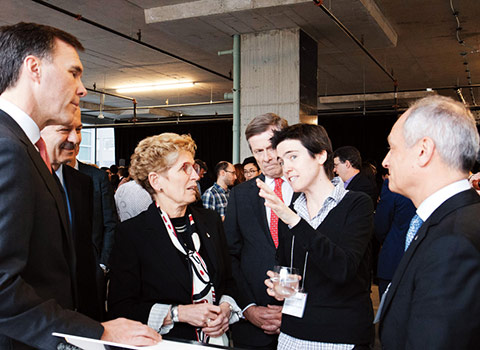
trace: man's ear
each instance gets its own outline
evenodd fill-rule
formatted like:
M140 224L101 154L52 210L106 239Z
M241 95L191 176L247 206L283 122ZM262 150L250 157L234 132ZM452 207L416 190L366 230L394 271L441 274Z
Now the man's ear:
M425 137L418 141L417 145L414 146L418 148L417 151L417 156L418 164L421 168L429 164L433 157L435 152L436 148L434 141L429 137Z
M350 160L345 160L345 162L344 163L347 168L351 168L352 167L350 162L348 161Z
M23 64L21 70L21 74L26 74L29 78L30 79L36 82L39 82L41 77L41 61L38 57L31 55L29 55L24 59Z

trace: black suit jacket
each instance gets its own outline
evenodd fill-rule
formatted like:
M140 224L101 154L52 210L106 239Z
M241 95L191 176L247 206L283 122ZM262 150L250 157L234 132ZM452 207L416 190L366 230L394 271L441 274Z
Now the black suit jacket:
M279 304L276 300L267 294L264 281L267 277L266 272L274 267L276 250L269 230L263 198L258 195L259 191L255 179L234 186L230 193L224 226L232 262L232 269L234 278L239 289L237 303L243 309L249 304L254 303L259 306L265 306L269 304ZM261 329L246 321L242 321L231 326L234 339L241 339L242 343L254 346L268 346L276 342L277 336L265 334ZM265 181L264 175L259 175L260 180Z
M369 248L373 225L373 209L369 198L362 192L347 192L344 197L328 214L316 230L303 219L290 230L282 221L279 225L280 243L278 250L279 265L297 267L300 272L304 270L306 253L308 252L307 267L303 287L308 294L303 318L283 314L281 331L291 336L305 340L332 343L367 345L373 340L374 333L373 322L373 312L370 295ZM292 237L295 235L293 264L291 261Z
M192 303L192 283L191 270L187 265L184 256L175 247L171 241L155 203L152 203L147 210L137 216L119 224L112 254L111 275L109 294L109 314L110 318L125 317L147 324L150 311L154 303L187 305ZM209 270L210 275L214 284L217 301L225 294L234 297L235 287L231 274L231 267L221 219L215 211L197 207L189 206L201 243L207 253L208 257L203 256L204 260L208 258L211 263ZM196 340L195 328L186 323L176 323L173 329L168 333L167 337Z
M402 259L393 278L381 315L380 333L383 349L434 349L438 350L445 349L478 349L480 342L480 224L479 218L480 210L480 198L474 190L467 190L452 197L443 203L423 224Z
M118 222L118 217L115 205L113 188L108 179L107 175L104 171L78 161L78 165L79 171L91 177L93 181L93 187L94 191L93 198L93 241L98 265L99 264L109 265L109 259L114 240L115 229Z
M372 199L372 203L376 208L378 196L378 190L375 182L361 172L360 172L356 175L355 175L348 185L346 189L359 192L364 192Z
M0 177L0 349L54 349L60 340L50 335L54 331L96 338L100 338L104 328L98 323L78 313L72 311L75 307L75 259L74 246L69 230L65 204L60 189L36 149L16 122L7 114L0 110L0 167L2 171Z
M78 311L97 320L101 320L101 305L97 294L96 271L96 264L92 240L93 189L92 179L88 176L67 165L63 165L63 177L70 204L72 219L72 232L74 241L76 256L76 269L78 292Z

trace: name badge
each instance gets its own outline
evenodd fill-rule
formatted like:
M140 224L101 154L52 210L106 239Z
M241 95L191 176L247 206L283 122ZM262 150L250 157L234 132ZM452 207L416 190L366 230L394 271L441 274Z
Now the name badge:
M285 299L282 311L282 313L296 317L301 318L303 317L305 307L307 298L307 293L305 293L297 292L296 294L292 296Z

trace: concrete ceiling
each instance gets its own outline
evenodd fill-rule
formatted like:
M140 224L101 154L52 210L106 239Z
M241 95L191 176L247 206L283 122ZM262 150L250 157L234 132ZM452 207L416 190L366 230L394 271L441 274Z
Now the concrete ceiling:
M210 116L232 114L231 103L175 107L171 105L216 101L223 101L224 93L232 90L232 81L219 75L230 76L232 68L232 55L217 56L219 51L232 49L232 35L285 28L300 27L318 42L318 81L319 111L343 108L390 107L394 102L392 95L384 94L394 90L393 82L313 1L301 0L196 0L111 0L105 1L83 0L50 0L48 3L136 39L141 30L141 41L219 73L216 75L89 24L33 1L21 0L1 0L0 25L29 21L56 26L77 36L87 49L80 55L85 68L83 81L87 88L95 88L114 93L116 87L134 84L188 80L197 82L193 88L145 93L133 93L125 94L138 100L138 118L160 119L170 116L176 117L205 115ZM398 90L418 90L480 83L480 8L478 0L326 0L322 3L357 37L388 72L392 73L398 82ZM132 117L132 110L118 111L110 108L131 107L131 101L105 96L105 120ZM99 94L90 93L83 99L84 115L98 116ZM463 99L470 105L480 104L480 88L462 88ZM419 93L398 95L402 103ZM457 96L454 90L437 90L442 94ZM463 45L457 40L457 18L461 29L458 33ZM149 106L164 106L154 110ZM452 5L458 16L453 16Z

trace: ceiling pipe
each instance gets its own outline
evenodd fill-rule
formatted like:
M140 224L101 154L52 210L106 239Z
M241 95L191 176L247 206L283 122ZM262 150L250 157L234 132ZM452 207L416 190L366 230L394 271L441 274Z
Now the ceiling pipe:
M137 110L150 109L164 109L182 107L200 106L207 105L228 104L232 104L234 101L208 101L210 102L205 102L187 103L162 105L148 106L144 106L136 107ZM111 108L105 109L105 108L101 111L106 112L127 111L133 109L133 107L114 107L116 108ZM98 112L99 110L88 109L88 112Z
M363 44L360 40L358 40L350 30L334 16L332 12L322 4L324 0L313 0L316 6L322 9L346 34L359 46L376 65L393 81L396 87L398 83L395 77L389 72L387 70L368 50Z
M480 84L473 84L469 85L461 85L453 86L435 87L419 89L409 89L397 90L391 91L393 90L377 91L366 92L363 94L376 94L389 93L393 93L398 92L396 93L410 92L425 91L434 90L432 91L439 90L451 90L455 91L460 88L471 88L480 87ZM349 93L345 94L334 94L328 95L329 97L340 96L345 96L356 95L359 93ZM320 97L325 97L323 96L317 96Z
M225 121L229 121L233 120L233 117L215 117L217 118L193 119L191 118L187 119L179 119L164 121L142 122L115 123L108 124L86 125L83 126L83 129L113 128L122 127L131 127L138 126L136 127L157 125L166 124L193 123L191 122L212 122Z
M171 53L147 43L141 41L141 40L133 38L127 35L105 26L96 22L83 17L81 14L75 14L66 10L51 4L45 1L39 0L31 0L34 2L52 9L74 18L79 21L82 21L89 24L106 31L146 47L183 62L210 73L231 81L233 80L232 78L215 71L179 56Z
M106 95L122 99L125 99L133 102L134 100L135 102L135 98L130 97L122 95L110 93L103 91L95 90L97 89L86 88L86 90L92 92L104 95Z

